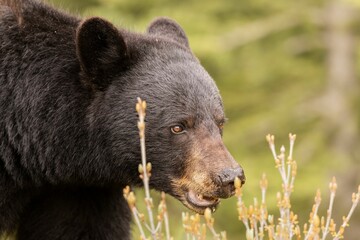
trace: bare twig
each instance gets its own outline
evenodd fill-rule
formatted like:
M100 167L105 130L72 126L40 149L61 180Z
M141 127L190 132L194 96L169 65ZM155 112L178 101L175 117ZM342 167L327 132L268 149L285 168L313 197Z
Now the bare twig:
M332 180L333 181L329 184L330 194L330 198L329 207L327 211L327 217L325 226L323 230L323 233L322 240L325 240L328 233L329 233L329 229L331 218L333 205L336 192L337 186L336 180L334 176Z
M343 221L342 225L341 225L339 230L333 240L338 240L341 238L343 238L343 234L345 230L345 226L346 228L348 225L348 223L356 207L359 202L360 198L360 185L358 188L358 192L352 194L352 206L347 216L345 217L343 217Z
M134 193L131 191L129 186L127 186L123 191L124 198L126 199L129 206L129 208L130 208L135 220L135 222L140 232L140 236L141 240L146 240L145 232L144 231L142 227L139 215L140 215L135 205L136 199Z
M150 224L151 233L153 238L153 239L157 239L152 209L153 208L153 204L152 199L150 195L149 185L149 181L151 169L151 163L147 163L146 161L145 138L145 119L146 111L145 113L146 107L146 102L141 100L142 99L138 98L138 102L136 105L136 110L138 113L139 119L138 124L140 140L141 152L141 156L142 164L139 166L140 176L142 178L145 191L145 202L148 213Z

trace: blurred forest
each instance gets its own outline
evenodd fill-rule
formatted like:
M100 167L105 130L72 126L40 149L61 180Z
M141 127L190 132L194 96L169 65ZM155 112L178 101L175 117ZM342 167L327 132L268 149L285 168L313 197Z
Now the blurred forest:
M244 168L248 180L244 188L244 196L248 204L255 197L260 197L259 181L263 172L267 173L269 180L268 198L273 204L272 214L277 214L275 199L276 191L280 190L280 180L264 136L269 133L276 134L276 144L287 144L289 131L298 135L294 154L299 166L295 189L292 198L293 210L300 215L300 223L307 222L317 187L321 189L323 201L320 211L325 212L328 204L328 183L333 175L337 178L339 187L335 201L335 219L340 225L342 216L346 214L351 204L351 193L356 190L360 180L359 90L360 60L360 0L305 0L299 1L279 0L273 1L259 0L245 1L229 0L225 1L203 0L191 1L184 0L48 0L57 6L83 16L101 16L122 27L143 33L150 21L157 16L167 16L176 20L185 30L189 38L191 47L202 63L216 81L220 89L229 121L224 130L224 140L230 151ZM229 239L244 239L244 228L237 218L235 198L223 201L215 216L217 230L227 230ZM171 217L172 235L177 239L184 239L177 228L181 223L181 211L185 210L179 202L168 199ZM360 234L360 209L357 209L356 214L350 221L350 228L346 230L345 239L357 239Z

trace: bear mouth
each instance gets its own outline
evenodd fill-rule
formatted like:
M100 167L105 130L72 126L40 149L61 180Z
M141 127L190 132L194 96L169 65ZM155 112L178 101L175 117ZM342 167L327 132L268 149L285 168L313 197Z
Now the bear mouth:
M220 202L220 199L216 197L206 196L202 194L189 190L185 195L187 205L186 203L185 205L194 211L200 214L204 213L206 208L210 208L213 211L215 211L217 207Z

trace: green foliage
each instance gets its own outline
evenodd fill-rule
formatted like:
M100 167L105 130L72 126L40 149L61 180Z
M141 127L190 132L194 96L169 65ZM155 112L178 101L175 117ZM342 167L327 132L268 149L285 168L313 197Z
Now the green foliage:
M330 175L336 175L338 179L347 174L352 167L353 172L359 172L358 164L354 166L359 156L359 152L350 148L349 152L340 150L335 143L338 129L334 127L321 112L322 108L316 105L316 101L329 87L327 63L328 50L325 34L327 30L324 16L324 12L329 2L320 0L290 1L286 0L268 1L263 0L243 1L230 0L226 1L200 0L196 1L156 0L152 1L142 0L51 0L54 4L84 15L97 15L102 16L122 26L138 31L144 31L148 23L156 16L168 16L177 20L187 33L194 52L216 81L222 94L229 122L225 128L224 139L230 151L245 169L247 177L247 182L244 188L244 198L258 194L258 179L265 170L269 176L276 174L276 170L268 159L268 150L265 145L264 136L270 132L280 136L287 136L288 131L299 133L298 146L295 155L300 170L293 201L297 212L311 207L315 187L325 189ZM243 230L240 224L228 224L237 221L234 215L235 199L225 200L216 215L218 229L227 230L229 239L233 239ZM352 114L356 119L356 132L359 128L358 95L349 100ZM276 201L271 185L276 186L279 182L272 184L276 179L270 178L269 201ZM177 210L179 203L171 201L170 214L180 216ZM355 185L348 188L353 189L360 180L357 174L351 181ZM359 45L356 41L354 53L359 56ZM359 1L350 0L355 11ZM174 226L181 224L172 218L170 224ZM353 31L354 38L359 37L360 31ZM302 221L308 217L307 213L299 216ZM358 78L360 68L355 71ZM349 123L343 122L344 127ZM278 142L285 142L283 138Z

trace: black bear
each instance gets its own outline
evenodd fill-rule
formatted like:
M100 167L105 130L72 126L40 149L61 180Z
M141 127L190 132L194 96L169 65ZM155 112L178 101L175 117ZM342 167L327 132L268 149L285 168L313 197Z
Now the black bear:
M122 196L122 190L126 185L141 186L137 167L141 161L135 107L137 96L148 102L146 135L147 157L153 166L150 187L168 193L196 212L203 213L206 207L216 208L220 198L227 198L234 194L233 180L237 176L245 182L243 171L222 143L222 130L225 119L221 97L214 82L190 50L188 40L182 28L175 22L166 18L158 18L151 23L145 33L140 34L117 28L106 20L96 17L83 20L62 12L36 0L0 0L0 229L0 233L15 233L17 239L37 240L62 239L130 239L130 210Z

